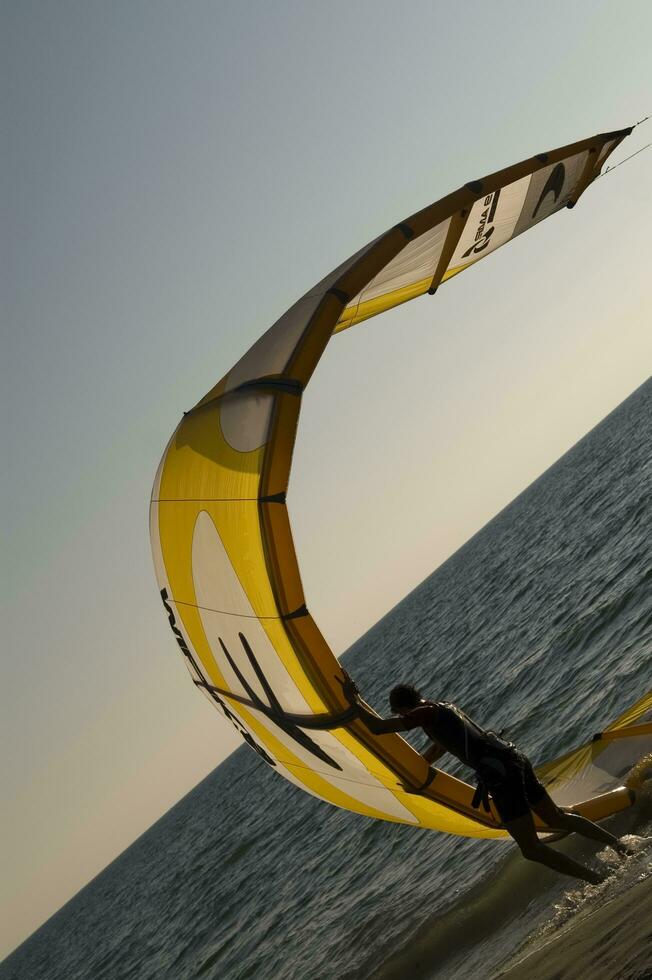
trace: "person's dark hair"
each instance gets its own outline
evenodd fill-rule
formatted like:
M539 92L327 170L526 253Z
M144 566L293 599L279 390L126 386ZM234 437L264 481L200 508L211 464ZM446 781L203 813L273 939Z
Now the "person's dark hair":
M394 713L401 713L410 710L418 705L422 699L421 693L415 687L405 684L399 684L392 689L389 696L389 701L391 709Z

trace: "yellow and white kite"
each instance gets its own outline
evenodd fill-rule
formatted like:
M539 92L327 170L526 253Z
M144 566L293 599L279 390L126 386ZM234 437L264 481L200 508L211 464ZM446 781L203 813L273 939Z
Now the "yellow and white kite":
M422 294L433 293L443 283L550 215L575 203L631 128L596 136L529 159L465 186L391 228L349 259L296 302L180 422L165 451L156 475L151 502L151 536L156 573L166 613L194 683L271 767L300 788L334 804L369 816L474 837L505 837L497 813L472 809L473 787L443 772L428 783L429 764L398 734L372 735L343 696L344 673L306 607L285 501L303 392L332 335ZM538 770L555 800L598 820L630 805L635 791L624 783L637 761L652 750L652 691L588 744Z

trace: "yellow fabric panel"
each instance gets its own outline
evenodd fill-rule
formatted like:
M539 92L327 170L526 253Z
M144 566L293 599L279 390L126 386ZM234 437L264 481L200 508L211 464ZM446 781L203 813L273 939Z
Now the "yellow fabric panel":
M337 737L362 763L369 772L389 789L394 791L402 789L402 785L397 778L396 772L388 765L384 763L379 757L367 748L364 744L345 728L336 729ZM373 743L373 736L368 740ZM382 737L379 740L382 745Z
M607 741L611 741L629 738L640 735L652 735L652 721L637 725L635 724L620 728L613 728L602 733L602 740Z
M249 711L241 705L233 705L259 741L267 747L276 759L310 790L332 804L378 819L388 819L386 814L351 796L306 766L285 744L280 741L259 721L254 712Z
M324 779L321 775L300 764L294 765L288 762L284 762L285 767L289 770L296 779L301 781L306 787L326 801L345 809L373 818L394 822L409 822L387 814L374 808L360 800L335 787Z
M347 307L344 311L333 332L337 333L365 320L388 310L426 293L430 285L432 278L430 276L415 283L382 295L371 300Z
M219 402L213 402L184 416L176 432L175 437L167 452L160 485L160 500L203 500L257 498L263 461L264 446L245 454L238 452L227 443L222 434L219 422Z
M635 722L648 711L652 711L652 691L650 691L624 712L605 730L609 731L622 728Z
M473 265L483 257L478 255L478 258L472 261L456 267L447 270L443 276L441 280L443 284L466 269Z
M329 711L336 712L346 709L349 705L344 699L342 691L343 671L312 617L308 614L284 622L288 640L301 662L306 664L306 670L310 669L311 683L320 694Z
M280 659L315 715L331 711L331 706L322 699L300 665L295 651L287 635L284 622L278 619L261 620L261 624L275 649ZM334 734L338 737L340 733L338 729Z
M596 742L584 745L557 759L536 767L536 772L545 784L553 779L568 779L576 775L590 764L600 750L600 743Z
M258 504L254 501L189 501L163 502L159 503L159 531L162 551L174 601L181 603L196 603L192 572L192 548L194 531L198 516L203 512L209 514L219 534L238 578L257 616L264 617L277 616L278 612L266 568L258 515Z
M415 283L387 293L368 301L364 301L354 306L348 306L344 311L333 332L334 334L340 332L377 315L427 293L432 283L432 277L430 276ZM480 257L478 259L447 271L442 278L442 284L476 262Z
M397 797L402 804L412 811L422 827L473 838L497 839L508 837L507 832L498 828L483 826L445 806L420 796L403 792L396 792Z
M404 233L396 225L377 239L373 245L365 253L361 260L347 270L337 283L337 289L342 291L350 298L358 296L371 282L405 247L408 241ZM341 308L334 322L341 316Z
M495 822L493 817L487 817L484 811L473 811L470 805L475 789L463 781L441 770L421 795L405 792L405 787L399 778L401 771L405 770L409 785L422 785L428 774L428 763L397 733L375 736L370 734L362 722L353 722L345 729L338 729L338 737L375 777L395 794L402 794L402 803L418 815L411 802L418 800L419 814L426 804L434 806L432 813L438 813L442 807L466 827L475 827L479 832L483 830L484 821ZM469 816L457 813L438 801L446 799L452 806L468 810ZM476 813L479 819L473 818Z
M592 741L577 748L568 753L537 768L537 773L544 782L548 782L572 779L598 761L601 754L606 751L612 739L606 738ZM650 730L649 725L636 726L636 721L644 714L652 709L652 692L649 692L623 713L610 725L605 729L605 733L614 732L622 732L622 737L636 736ZM626 731L628 726L632 726L631 733Z

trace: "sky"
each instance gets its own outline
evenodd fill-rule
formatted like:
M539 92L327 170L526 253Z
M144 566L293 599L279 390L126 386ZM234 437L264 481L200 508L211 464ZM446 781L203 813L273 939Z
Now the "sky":
M0 715L2 887L0 956L7 954L240 744L232 729L192 687L160 604L148 540L148 502L156 466L176 422L290 304L343 259L391 225L466 182L541 151L634 123L652 111L651 4L640 2L464 2L363 0L158 3L5 0L0 7L2 117L6 128L2 169L2 488L5 534L2 593L3 649ZM652 353L650 322L650 149L595 184L573 211L562 212L437 291L334 338L303 401L288 502L309 608L337 655L343 651L649 376ZM652 120L620 146L613 163L650 141Z

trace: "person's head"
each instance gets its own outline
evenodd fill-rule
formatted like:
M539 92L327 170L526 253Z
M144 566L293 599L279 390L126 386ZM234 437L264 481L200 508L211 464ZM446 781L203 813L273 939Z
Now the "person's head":
M410 685L404 684L399 684L392 689L389 696L390 707L393 713L398 714L403 714L411 710L421 703L422 699L422 695L417 689Z

